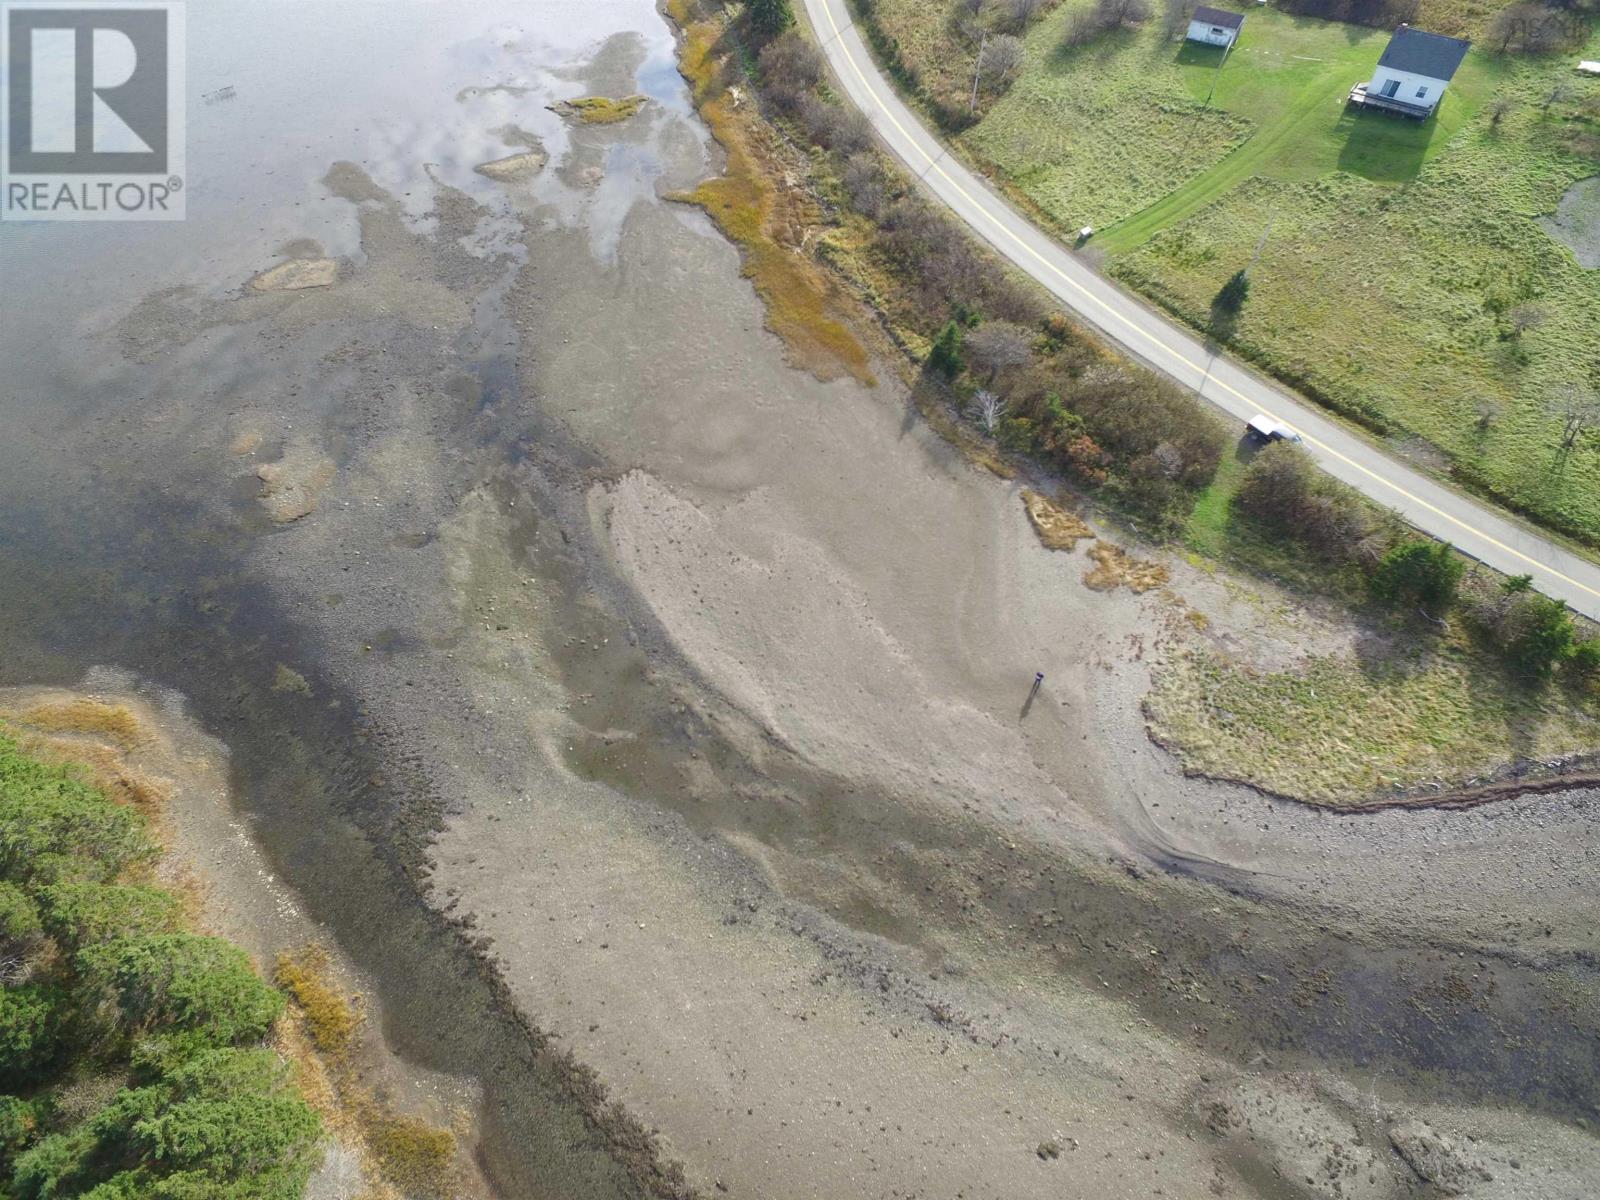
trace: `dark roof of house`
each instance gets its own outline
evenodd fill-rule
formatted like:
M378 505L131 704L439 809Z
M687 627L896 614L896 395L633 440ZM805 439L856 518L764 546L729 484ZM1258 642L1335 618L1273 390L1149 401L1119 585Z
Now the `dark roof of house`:
M1437 79L1450 80L1470 47L1469 41L1428 32L1401 25L1396 31L1379 60L1378 65Z
M1195 8L1193 16L1194 20L1213 25L1236 30L1242 26L1245 15L1202 5Z

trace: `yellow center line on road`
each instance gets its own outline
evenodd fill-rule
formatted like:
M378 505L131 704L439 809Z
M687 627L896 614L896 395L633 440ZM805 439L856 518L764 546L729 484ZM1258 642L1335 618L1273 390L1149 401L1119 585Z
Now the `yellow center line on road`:
M827 0L822 0L822 7L832 31L829 41L837 44L868 95L873 97L879 111L929 163L921 177L935 171L994 227L1062 281L1122 325L1144 337L1164 353L1203 376L1206 381L1229 392L1250 407L1259 403L1224 381L1210 377L1207 370L1123 314L1067 274L992 215L984 205L938 164L947 148L942 148L939 157L929 156L914 136L900 123L892 111L877 98L872 85L839 28ZM1297 430L1306 441L1399 496L1539 571L1600 599L1600 589L1593 588L1491 536L1407 490L1317 438ZM1263 408L1262 414L1293 430L1293 426Z

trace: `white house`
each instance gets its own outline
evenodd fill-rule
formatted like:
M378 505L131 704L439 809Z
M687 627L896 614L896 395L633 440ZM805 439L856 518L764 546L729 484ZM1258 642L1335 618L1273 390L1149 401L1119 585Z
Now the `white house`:
M1469 41L1418 30L1402 24L1395 32L1379 60L1371 80L1354 88L1349 98L1353 103L1399 113L1421 119L1431 116L1442 98L1445 89L1470 47Z
M1189 24L1186 40L1222 47L1230 47L1239 35L1244 19L1242 14L1201 5L1197 7Z

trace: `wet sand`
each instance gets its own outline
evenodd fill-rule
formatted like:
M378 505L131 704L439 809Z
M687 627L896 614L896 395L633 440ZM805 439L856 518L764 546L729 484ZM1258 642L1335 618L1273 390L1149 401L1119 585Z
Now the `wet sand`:
M201 222L195 251L156 272L134 250L70 243L85 260L116 253L127 279L73 318L59 348L38 348L49 305L0 336L18 368L0 388L3 681L76 683L90 665L121 666L186 695L198 720L232 749L235 801L278 875L374 984L391 1044L411 1061L482 1085L481 1161L503 1196L681 1194L683 1187L742 1195L1415 1196L1418 1161L1481 1197L1591 1195L1600 1160L1583 1120L1596 1117L1593 806L1585 795L1543 796L1478 810L1333 817L1183 776L1145 735L1138 703L1176 624L1173 599L1085 588L1086 557L1041 547L1014 485L972 468L924 426L887 369L878 388L819 382L788 367L730 248L699 215L659 200L717 166L670 65L671 35L647 4L612 4L540 25L508 6L442 26L432 6L397 6L392 38L437 37L425 105L396 93L363 113L359 138L306 151L260 234L228 239ZM1171 590L1223 631L1260 627L1258 603L1174 561ZM1298 613L1273 623L1257 652L1275 662L1353 635L1333 617ZM288 520L263 502L261 467L300 463L317 479L316 505ZM655 101L616 125L567 124L547 106L573 96L635 93ZM339 260L329 286L255 294L245 284L286 257ZM550 162L512 185L474 172L532 143ZM1035 670L1047 683L1023 713Z

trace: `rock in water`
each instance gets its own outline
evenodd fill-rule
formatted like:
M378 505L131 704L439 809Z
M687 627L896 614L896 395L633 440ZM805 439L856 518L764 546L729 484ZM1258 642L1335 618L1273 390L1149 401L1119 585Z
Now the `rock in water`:
M338 272L338 261L330 258L307 258L291 260L263 272L251 279L249 286L253 291L264 292L299 290L329 286L335 282Z
M285 524L301 519L315 510L321 494L335 475L335 463L307 446L297 445L290 447L279 461L260 465L255 472L260 483L259 500L275 522Z
M512 182L529 178L542 170L547 161L547 156L539 151L527 151L478 165L473 169L478 173L499 182Z

